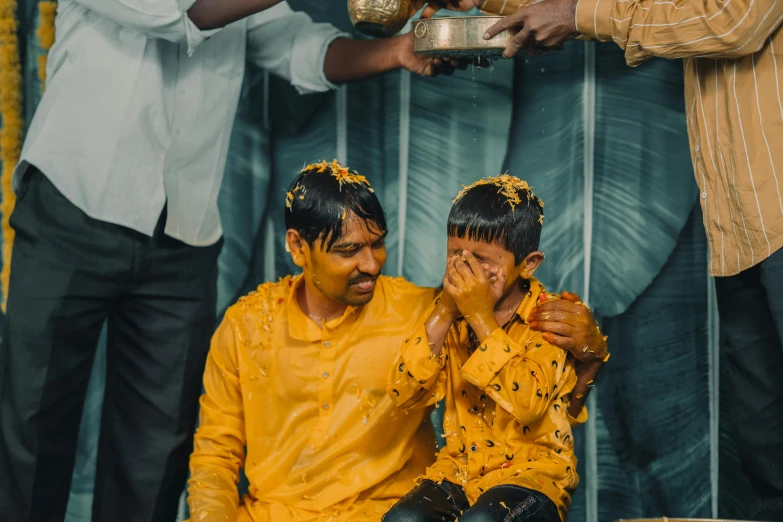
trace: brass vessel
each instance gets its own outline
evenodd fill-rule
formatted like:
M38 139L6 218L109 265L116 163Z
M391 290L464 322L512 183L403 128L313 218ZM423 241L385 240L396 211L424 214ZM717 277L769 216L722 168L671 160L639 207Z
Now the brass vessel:
M363 33L375 37L389 37L399 32L417 11L425 4L427 0L347 0L350 19L354 26ZM484 0L478 7L481 11L490 15L507 15L517 10L522 6L531 3L531 0Z
M363 33L375 37L387 38L399 32L422 5L422 3L411 0L348 0L348 10L351 21L356 28Z
M466 16L464 17L452 17L432 18L416 21L413 26L414 36L414 52L421 54L436 57L464 59L483 58L499 58L512 37L506 30L489 40L484 40L483 36L487 29L503 18L502 16Z

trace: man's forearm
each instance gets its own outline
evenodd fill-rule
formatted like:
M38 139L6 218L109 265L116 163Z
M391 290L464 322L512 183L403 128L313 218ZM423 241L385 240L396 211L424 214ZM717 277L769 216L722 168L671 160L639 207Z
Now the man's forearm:
M601 361L594 363L585 363L581 364L577 363L577 382L570 396L568 411L569 415L574 418L578 417L586 401L592 387L594 381L603 365Z
M325 59L324 70L326 78L332 83L343 83L357 81L401 67L400 50L404 36L399 36L387 39L371 40L354 40L343 38L336 39L328 48Z
M188 11L188 17L199 29L204 30L216 29L237 21L249 16L265 10L281 2L283 0L197 0Z

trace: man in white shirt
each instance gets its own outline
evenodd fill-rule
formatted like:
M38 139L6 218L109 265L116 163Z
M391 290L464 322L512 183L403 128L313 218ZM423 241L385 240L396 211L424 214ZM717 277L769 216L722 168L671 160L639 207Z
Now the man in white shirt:
M279 0L59 0L56 22L57 40L48 57L48 88L32 121L13 183L19 199L11 220L16 236L0 367L0 519L15 522L63 521L66 507L82 406L102 322L108 320L107 377L93 509L93 521L173 521L186 477L205 360L214 326L217 257L222 242L217 197L247 58L291 82L301 93L316 92L400 67L429 77L448 65L414 55L410 35L375 41L353 41L328 24L317 24Z

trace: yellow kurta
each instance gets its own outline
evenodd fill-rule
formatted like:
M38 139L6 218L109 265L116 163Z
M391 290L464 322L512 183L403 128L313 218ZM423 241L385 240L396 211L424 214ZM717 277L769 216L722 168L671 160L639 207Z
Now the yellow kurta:
M428 345L424 321L420 320L402 346L402 355L389 377L387 391L397 404L406 409L434 404L445 397L444 433L447 443L422 478L440 482L444 480L463 486L472 505L481 493L499 484L512 484L542 492L555 503L564 521L570 504L570 494L578 484L570 423L567 412L569 395L577 381L572 355L544 341L540 332L531 331L523 318L529 315L544 287L531 278L531 290L505 328L495 330L473 353L469 354L468 325L464 320L457 321L449 332L440 356L434 358ZM584 408L574 423L584 422L587 414ZM428 316L434 305L422 316Z
M204 376L205 393L201 399L201 415L190 465L189 498L192 521L197 522L379 521L392 504L412 488L416 477L432 462L435 449L431 423L423 423L426 411L406 413L399 410L385 392L386 378L399 353L399 347L432 300L435 290L420 288L402 280L380 276L372 302L360 308L349 308L341 318L319 326L302 313L293 292L302 283L301 276L265 284L230 308L213 339ZM250 483L249 494L239 503L236 484L242 465Z

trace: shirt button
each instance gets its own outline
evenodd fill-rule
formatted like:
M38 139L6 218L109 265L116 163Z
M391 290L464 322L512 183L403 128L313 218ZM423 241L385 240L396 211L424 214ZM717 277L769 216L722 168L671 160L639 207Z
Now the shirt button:
M700 145L697 144L696 147L696 151L699 152L700 150Z
M329 342L325 342L324 345L326 348L330 348L331 347L331 343Z
M704 190L701 194L701 198L704 199L708 198L707 197L707 192L705 191Z
M328 372L324 372L323 374L322 372L322 377L325 379L329 377L329 373Z
M176 136L180 136L181 134L182 133L180 128L176 128L175 130L175 134Z
M328 410L329 408L329 404L323 404L322 407L324 410Z

